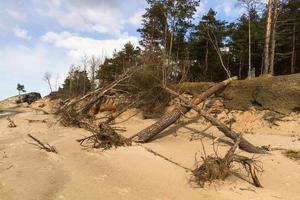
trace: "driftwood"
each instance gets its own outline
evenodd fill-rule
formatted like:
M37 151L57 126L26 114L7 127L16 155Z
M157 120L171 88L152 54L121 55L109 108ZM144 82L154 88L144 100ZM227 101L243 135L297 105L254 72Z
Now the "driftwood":
M224 133L225 136L230 138L234 141L236 141L240 134L232 130L227 126L223 123L206 112L199 107L194 104L186 98L174 91L168 88L165 88L168 92L179 97L181 101L189 107L196 111L213 125L217 127L220 131ZM239 144L239 146L241 149L250 153L254 153L261 154L266 153L266 151L260 148L255 146L242 137L241 138Z
M139 132L131 137L132 140L136 142L146 142L167 128L174 123L183 115L192 109L190 107L180 106L162 116L157 122ZM232 82L232 81L237 79L238 78L234 77L219 83L218 83L201 94L192 100L193 105L197 105L199 104L218 91L222 89Z
M246 157L235 154L235 152L241 140L241 135L239 135L234 144L228 151L224 157L222 158L210 156L203 158L203 163L195 168L192 172L194 176L193 181L202 187L203 187L206 182L211 182L218 179L224 180L231 172L232 163L235 162L242 164L246 170L251 176L253 183L256 187L262 187L256 174L256 172L261 170L256 164L254 160Z
M39 140L31 135L32 134L27 134L28 136L29 137L37 143L38 144L32 143L30 143L40 148L41 149L42 149L48 152L58 153L55 147L50 145L51 144L45 143L47 144L44 144Z
M47 123L47 121L45 120L31 119L25 119L29 122L27 123Z
M6 119L7 119L9 123L8 127L10 128L14 128L17 127L17 126L11 118L7 117Z

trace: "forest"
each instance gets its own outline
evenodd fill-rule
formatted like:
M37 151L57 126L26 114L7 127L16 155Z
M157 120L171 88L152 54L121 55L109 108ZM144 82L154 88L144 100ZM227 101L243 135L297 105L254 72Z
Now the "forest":
M182 0L178 1L162 0L147 0L148 5L143 16L141 28L137 30L140 34L140 46L135 47L129 40L120 51L115 51L110 58L85 57L80 65L72 65L68 75L59 91L65 95L70 96L82 94L115 80L130 67L143 68L143 76L149 76L160 81L164 80L170 83L208 81L217 82L231 76L236 76L240 79L270 75L285 75L300 72L299 64L300 60L296 58L299 54L300 20L300 2L296 0L269 0L266 5L258 0L239 0L237 6L245 12L234 22L229 22L217 19L217 14L212 8L202 17L195 15L200 2L199 0Z

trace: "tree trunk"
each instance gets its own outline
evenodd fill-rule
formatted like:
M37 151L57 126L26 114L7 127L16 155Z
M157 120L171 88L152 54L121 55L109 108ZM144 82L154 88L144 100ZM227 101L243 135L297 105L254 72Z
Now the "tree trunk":
M204 73L206 76L208 69L208 45L209 41L207 39L206 43L206 47L205 58L205 68Z
M217 127L220 131L224 133L225 136L231 138L234 142L238 138L240 134L232 130L220 121L210 115L206 112L202 110L201 109L200 107L196 106L194 106L193 109L195 110L207 120L211 122L211 124ZM265 153L265 151L253 145L245 139L242 137L240 142L239 145L239 146L241 149L250 153L254 153L261 154Z
M269 71L271 75L274 75L274 61L275 53L276 37L276 26L278 14L278 0L274 0L274 13L272 23L272 29L271 33L272 31L271 40L271 50L270 54L271 52L270 61L270 71Z
M144 129L131 137L132 140L136 142L146 142L167 128L178 120L180 116L184 115L185 114L192 109L188 107L179 106L171 111L162 116L157 122ZM193 105L198 105L216 92L223 88L232 82L232 80L234 80L238 78L234 77L233 78L225 80L225 81L218 83L204 92L202 93L197 97L192 100Z
M248 77L249 79L252 75L251 70L252 72L251 61L251 22L250 11L249 11L248 28L248 43L249 41L248 46Z
M242 79L242 50L240 54L239 65L239 79Z
M295 67L296 53L295 49L296 43L296 19L293 26L293 38L292 51L291 66L291 74L295 73Z
M270 52L269 54L270 40L271 31L272 15L272 8L273 0L268 0L268 10L266 26L265 38L264 53L264 74L268 74L269 72L269 58Z
M48 84L51 92L52 92L52 88L51 83L49 78L48 80Z
M86 78L84 74L83 87L84 87L83 90L83 94L86 94ZM84 72L86 72L86 67L84 67Z
M217 119L213 117L208 113L203 110L198 106L193 103L186 98L167 88L166 89L167 91L172 94L177 95L180 99L182 101L191 108L197 112L207 120L213 125L217 127L220 131L224 133L225 136L230 138L231 139L235 142L239 139L240 139L239 146L241 149L250 153L254 153L261 154L265 153L265 151L253 145L241 136L241 134L236 132L232 130L223 123Z

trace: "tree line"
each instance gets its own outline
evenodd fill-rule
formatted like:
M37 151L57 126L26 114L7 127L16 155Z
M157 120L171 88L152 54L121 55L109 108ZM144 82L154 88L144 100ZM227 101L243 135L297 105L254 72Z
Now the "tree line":
M217 18L217 12L211 9L197 21L199 17L196 13L200 0L147 0L148 6L143 14L141 28L137 30L140 34L140 47L136 47L129 41L119 52L115 51L112 57L103 59L93 57L84 60L79 67L72 66L70 71L62 86L58 89L68 95L76 95L83 94L100 86L116 79L129 68L143 66L144 70L139 75L141 80L133 80L146 87L148 81L165 81L177 83L181 81L219 81L224 79L228 76L237 76L241 79L256 77L262 75L282 75L296 73L300 71L298 55L299 55L300 17L300 0L268 0L267 6L257 0L239 0L237 6L246 11L234 22L228 22Z

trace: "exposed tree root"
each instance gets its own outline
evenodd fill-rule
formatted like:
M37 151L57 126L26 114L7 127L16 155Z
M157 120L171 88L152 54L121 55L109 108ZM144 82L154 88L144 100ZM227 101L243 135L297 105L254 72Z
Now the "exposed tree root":
M115 128L113 128L108 125L104 123L100 123L98 127L94 127L92 126L88 123L81 123L81 125L85 127L85 128L93 133L93 135L80 139L77 140L80 144L84 146L84 144L90 145L94 148L100 148L104 150L109 149L113 147L126 146L130 146L132 142L128 139L122 136L117 133Z
M257 187L262 187L257 176L257 172L262 170L256 165L256 161L247 157L238 155L234 153L239 145L241 137L235 143L229 150L226 155L222 158L210 156L203 158L203 163L195 168L192 172L194 176L193 181L197 183L200 187L204 187L206 182L211 182L215 180L223 180L230 174L233 162L239 163L244 166L247 172L250 174L254 184Z
M74 108L68 108L70 109L61 110L60 113L60 120L61 124L67 127L67 126L71 126L80 127L80 120L77 113Z

